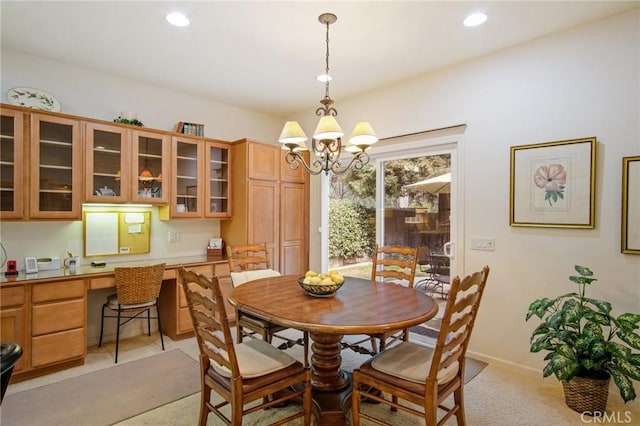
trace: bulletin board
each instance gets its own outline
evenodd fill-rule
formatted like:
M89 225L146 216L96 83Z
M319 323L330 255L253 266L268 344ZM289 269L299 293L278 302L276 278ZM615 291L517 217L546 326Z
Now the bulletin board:
M84 257L96 256L150 253L150 232L151 212L147 211L140 212L108 211L87 211L83 213L84 235Z

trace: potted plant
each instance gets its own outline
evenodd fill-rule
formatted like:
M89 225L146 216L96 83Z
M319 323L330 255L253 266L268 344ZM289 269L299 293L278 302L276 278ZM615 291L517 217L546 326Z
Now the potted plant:
M531 317L536 316L542 320L541 324L532 332L530 352L549 351L545 358L548 362L544 367L542 376L547 377L553 374L562 381L567 405L578 412L601 413L605 411L610 377L612 377L625 403L635 399L636 395L632 380L640 380L640 353L633 350L640 350L640 337L638 333L640 314L625 313L617 317L612 314L612 305L608 302L586 297L586 287L597 280L589 268L576 265L575 269L580 276L569 276L570 280L578 285L579 292L568 293L552 299L546 298L539 299L530 304L526 317L527 322Z

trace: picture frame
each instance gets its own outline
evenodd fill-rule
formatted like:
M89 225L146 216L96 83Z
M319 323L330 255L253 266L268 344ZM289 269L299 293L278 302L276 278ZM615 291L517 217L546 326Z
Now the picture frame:
M622 231L621 240L621 252L627 254L640 254L640 156L633 156L631 157L623 157L622 162L622 216L621 227Z
M595 228L596 137L584 138L515 146L511 146L510 167L510 226L519 227L584 228Z

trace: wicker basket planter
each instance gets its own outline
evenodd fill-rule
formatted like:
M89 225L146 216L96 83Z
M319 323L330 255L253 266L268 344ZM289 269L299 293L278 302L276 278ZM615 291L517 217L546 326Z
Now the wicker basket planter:
M589 415L605 413L607 404L610 376L608 373L605 378L588 378L576 376L568 381L562 381L566 403L569 408L580 413L584 413Z

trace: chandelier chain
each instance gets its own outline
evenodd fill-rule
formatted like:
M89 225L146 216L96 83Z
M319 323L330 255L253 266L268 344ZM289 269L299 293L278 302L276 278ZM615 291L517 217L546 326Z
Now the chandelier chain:
M329 82L330 78L329 69L329 28L330 22L326 21L326 44L325 67L325 75L326 79L325 86L325 98L330 98L329 93Z

